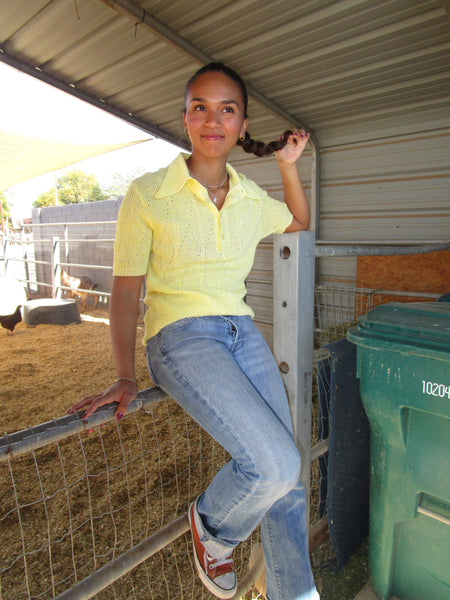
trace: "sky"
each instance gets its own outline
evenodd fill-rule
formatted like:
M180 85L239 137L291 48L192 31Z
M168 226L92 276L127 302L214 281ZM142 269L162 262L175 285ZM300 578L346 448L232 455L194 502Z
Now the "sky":
M20 134L76 143L109 144L129 142L148 138L149 134L104 111L37 79L0 62L0 77L2 92L0 96L0 129ZM153 139L136 145L118 150L71 165L55 172L57 177L68 171L81 170L87 174L94 174L103 188L109 187L112 175L119 172L125 174L139 170L153 171L168 164L180 149L162 140ZM54 186L55 173L51 172L11 187L4 192L12 210L13 219L31 217L32 203L41 194Z

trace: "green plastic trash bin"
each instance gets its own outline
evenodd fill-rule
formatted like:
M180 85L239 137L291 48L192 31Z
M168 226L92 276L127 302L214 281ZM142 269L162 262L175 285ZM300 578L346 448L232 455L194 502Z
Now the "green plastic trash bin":
M370 514L370 567L372 587L376 595L384 600L397 596L403 600L450 600L450 303L390 303L376 307L365 315L348 331L347 338L357 345L357 374L360 379L361 398L369 420L371 433Z

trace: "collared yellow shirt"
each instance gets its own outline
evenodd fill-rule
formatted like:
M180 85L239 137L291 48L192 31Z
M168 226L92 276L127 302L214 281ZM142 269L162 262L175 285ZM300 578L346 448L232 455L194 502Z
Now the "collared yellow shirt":
M114 251L114 276L146 276L146 306L144 343L165 326L184 317L219 315L254 315L253 310L243 301L246 293L245 280L252 267L256 248L261 239L273 233L282 233L292 222L292 215L285 204L269 197L265 191L227 164L230 187L220 212L209 198L206 188L190 176L185 160L187 156L180 154L169 166L154 173L147 173L131 183L119 210Z

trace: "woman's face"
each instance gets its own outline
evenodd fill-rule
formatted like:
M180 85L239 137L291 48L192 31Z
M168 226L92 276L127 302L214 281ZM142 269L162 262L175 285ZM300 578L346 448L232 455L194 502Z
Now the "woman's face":
M186 110L184 116L184 124L191 141L193 154L201 155L205 158L216 158L227 157L241 135L245 133L248 119L244 117L244 104L239 86L227 76L218 72L207 72L197 78L190 87L186 99Z

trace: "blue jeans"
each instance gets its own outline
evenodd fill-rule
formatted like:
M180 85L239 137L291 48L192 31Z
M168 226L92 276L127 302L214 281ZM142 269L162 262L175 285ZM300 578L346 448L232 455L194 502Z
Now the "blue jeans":
M147 342L146 351L149 371L155 383L167 393L197 421L211 436L229 452L232 458L216 475L198 501L198 511L203 522L201 540L211 556L225 558L237 544L246 539L260 522L266 569L267 596L272 600L318 600L310 565L305 514L306 505L304 489L299 479L300 459L293 439L290 413L284 387L275 361L262 336L248 316L229 317L214 316L182 319L165 327Z

